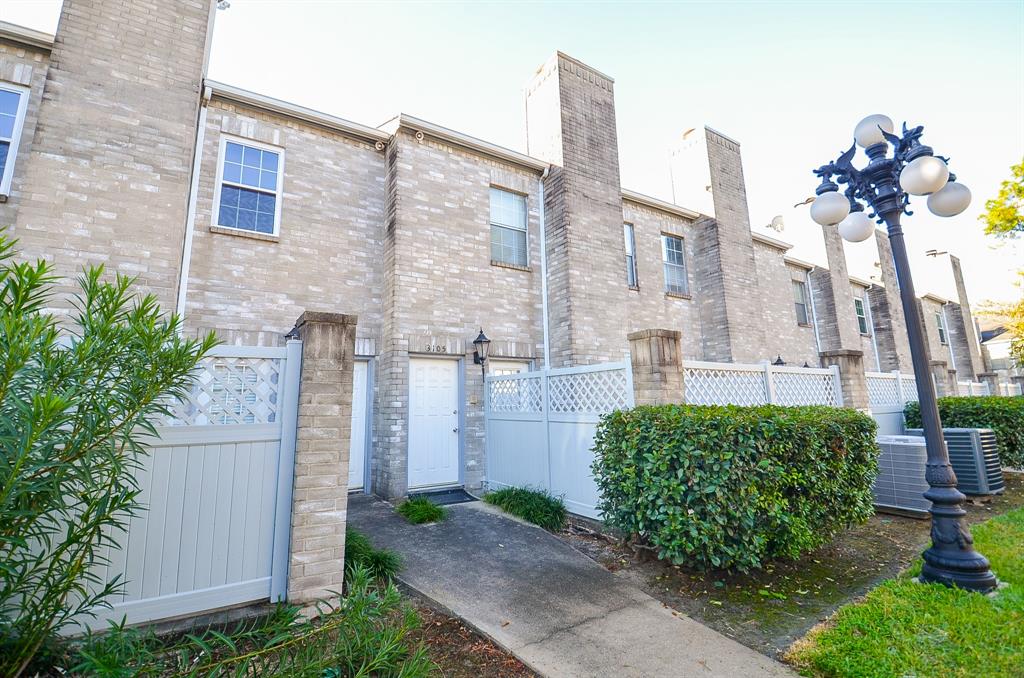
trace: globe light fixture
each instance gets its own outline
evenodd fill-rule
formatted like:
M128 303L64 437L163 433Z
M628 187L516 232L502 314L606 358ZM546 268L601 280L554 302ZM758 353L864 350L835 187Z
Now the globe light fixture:
M920 196L929 195L942 189L948 181L949 171L945 162L939 158L929 155L924 155L913 160L901 171L899 181L901 188L907 193Z
M882 131L889 133L894 132L894 123L889 117L881 114L868 115L856 125L854 135L856 143L863 148L886 142Z
M928 196L927 205L930 211L934 214L941 217L950 217L959 215L968 207L971 201L971 191L964 185L957 182L951 178L944 187Z
M930 373L929 356L901 224L901 216L909 213L910 195L928 195L928 207L938 216L954 216L962 212L970 202L970 192L950 175L946 159L934 155L931 148L922 144L923 127L908 128L904 122L900 136L894 134L891 120L882 115L872 115L858 123L855 132L855 143L835 160L813 171L821 179L811 216L820 224L839 223L839 232L846 239L856 242L869 237L872 218L886 225L899 283L899 291L905 318L927 450L926 478L929 488L923 496L931 502L931 546L922 554L923 562L919 580L986 593L996 588L997 583L986 558L974 549L972 538L963 521L965 496L957 489L957 480L949 460L936 400L935 386ZM865 167L857 168L852 163L858 145L864 148L869 160ZM838 197L848 202L841 219ZM838 185L846 186L841 194Z
M850 204L847 197L833 190L820 193L815 199L810 208L810 213L813 220L820 225L831 226L839 223L850 213Z
M869 216L862 210L853 211L839 224L838 229L840 234L844 240L855 243L863 242L872 236L875 230L875 225Z

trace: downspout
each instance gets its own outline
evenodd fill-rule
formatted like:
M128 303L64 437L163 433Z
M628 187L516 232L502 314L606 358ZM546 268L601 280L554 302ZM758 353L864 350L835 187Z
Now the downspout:
M180 331L184 332L184 321L187 293L187 289L191 258L196 215L200 170L203 153L207 115L207 106L213 91L208 87L204 87L200 108L193 161L191 172L188 204L187 208L186 227L184 239L176 308L175 313L181 321Z
M548 175L550 167L545 168L538 182L539 204L539 230L541 262L542 290L542 315L543 339L544 369L550 369L550 355L548 305L548 291L546 245L545 199L544 186L544 180Z

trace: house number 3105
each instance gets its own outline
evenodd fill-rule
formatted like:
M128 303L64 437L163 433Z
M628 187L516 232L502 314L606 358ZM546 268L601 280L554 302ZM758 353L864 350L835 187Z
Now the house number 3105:
M446 346L431 344L427 344L425 347L425 352L436 353L449 353Z

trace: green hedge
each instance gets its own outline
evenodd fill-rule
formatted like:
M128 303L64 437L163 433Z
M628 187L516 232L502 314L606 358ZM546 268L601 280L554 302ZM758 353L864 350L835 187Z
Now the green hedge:
M1020 469L1024 467L1024 397L981 396L979 397L947 397L938 399L940 417L944 427L963 428L989 428L995 432L1002 465ZM906 404L905 413L907 428L918 428L922 426L919 405L916 401Z
M876 425L872 418L849 408L761 406L757 407L664 405L639 407L606 415L599 426L595 440L594 476L602 497L599 507L607 523L637 537L657 550L660 558L700 569L719 568L745 571L760 568L771 558L797 556L830 540L836 532L849 525L866 520L873 512L872 485L877 469Z

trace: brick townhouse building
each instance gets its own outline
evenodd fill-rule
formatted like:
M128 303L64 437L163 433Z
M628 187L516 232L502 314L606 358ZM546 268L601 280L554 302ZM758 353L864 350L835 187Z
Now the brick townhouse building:
M0 25L0 223L19 241L24 258L45 257L71 278L88 262L138 276L140 284L182 315L187 333L215 330L229 343L279 345L304 309L358 315L350 485L397 497L417 488L456 485L478 488L484 479L482 381L471 343L482 327L492 340L490 370L513 371L623 360L628 354L627 333L649 327L679 330L685 359L753 363L783 357L789 365L840 365L852 405L867 406L863 371L911 370L893 263L884 232L877 232L881 283L850 278L838 233L826 228L827 267L789 257L789 244L751 232L739 143L708 127L690 133L685 152L702 176L683 179L710 197L702 212L621 187L613 79L560 52L538 69L526 91L528 146L525 154L404 114L374 128L205 78L215 11L208 0L65 0L56 37L10 25ZM939 389L984 372L962 274L953 258L957 299L920 298Z

